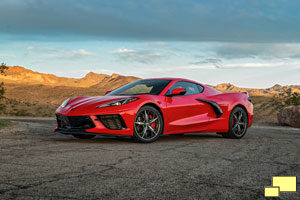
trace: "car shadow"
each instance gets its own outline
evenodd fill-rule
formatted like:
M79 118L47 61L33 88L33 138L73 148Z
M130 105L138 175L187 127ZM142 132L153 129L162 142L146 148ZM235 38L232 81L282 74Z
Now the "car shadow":
M133 143L138 144L142 144L144 143L140 143L134 142L131 136L104 136L100 135L92 139L77 139L72 137L74 136L66 136L58 138L55 138L55 141L59 142L76 143L97 143L110 144L114 143L123 144ZM183 142L186 141L197 140L201 141L202 140L223 139L224 138L220 135L213 133L206 134L196 133L186 133L188 134L180 135L164 135L159 138L158 139L155 143L159 142L160 143L165 143L177 141Z

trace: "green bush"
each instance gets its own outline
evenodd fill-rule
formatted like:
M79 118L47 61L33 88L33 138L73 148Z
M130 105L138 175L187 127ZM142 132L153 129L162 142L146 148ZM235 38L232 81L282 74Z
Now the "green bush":
M1 100L0 105L0 111L3 111L5 108L5 104L3 104L3 99L6 97L4 96L5 92L4 83L2 82L0 82L0 102ZM5 75L5 70L9 69L8 68L4 63L1 63L0 66L0 73L1 75Z
M293 105L295 106L300 105L300 93L288 91L287 92L277 95L276 96L272 98L272 104L278 108L280 108L288 106Z
M8 120L0 120L0 128L9 127L7 126L12 126L13 124L13 122Z
M17 110L16 114L15 112L14 114L17 116L31 116L33 115L26 110L22 109L21 110Z

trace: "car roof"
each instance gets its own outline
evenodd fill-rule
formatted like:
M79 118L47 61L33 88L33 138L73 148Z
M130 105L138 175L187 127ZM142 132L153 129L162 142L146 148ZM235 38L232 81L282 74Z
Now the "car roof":
M169 77L164 77L162 78L153 78L141 79L144 80L165 80L180 81L185 81L194 83L199 84L201 83L198 83L198 82L183 78L179 78ZM203 85L202 83L201 85Z

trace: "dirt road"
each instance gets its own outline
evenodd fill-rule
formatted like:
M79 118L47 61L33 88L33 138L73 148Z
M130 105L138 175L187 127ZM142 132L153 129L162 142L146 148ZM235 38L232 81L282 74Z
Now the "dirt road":
M18 118L15 127L6 129L0 129L0 199L264 199L264 186L270 186L272 176L297 176L297 193L280 193L281 199L297 199L300 195L300 129L256 126L250 128L246 136L242 140L225 139L215 134L187 134L183 136L163 136L157 142L150 144L137 144L126 138L108 138L100 137L90 140L79 140L72 137L53 133L55 122L52 118L40 119L33 118L23 119Z

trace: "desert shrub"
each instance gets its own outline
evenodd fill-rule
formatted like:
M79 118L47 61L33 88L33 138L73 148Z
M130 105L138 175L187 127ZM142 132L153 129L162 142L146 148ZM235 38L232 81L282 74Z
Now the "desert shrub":
M0 102L1 100L0 105L0 111L3 111L5 107L5 103L4 105L3 100L5 97L4 95L5 93L4 83L2 81L0 84ZM1 75L5 75L5 70L9 69L8 68L4 63L1 63L0 68L0 73Z
M8 127L13 125L14 123L12 121L6 120L0 120L0 128Z
M296 92L292 93L289 97L289 98L286 99L285 104L288 105L300 105L300 93L297 93Z
M45 108L41 106L39 106L35 109L39 112Z
M32 116L32 114L28 112L28 111L24 109L19 109L21 110L17 110L16 113L13 113L17 116Z
M287 92L277 95L272 98L272 105L277 106L275 107L280 108L292 105L300 105L300 93L288 91Z

